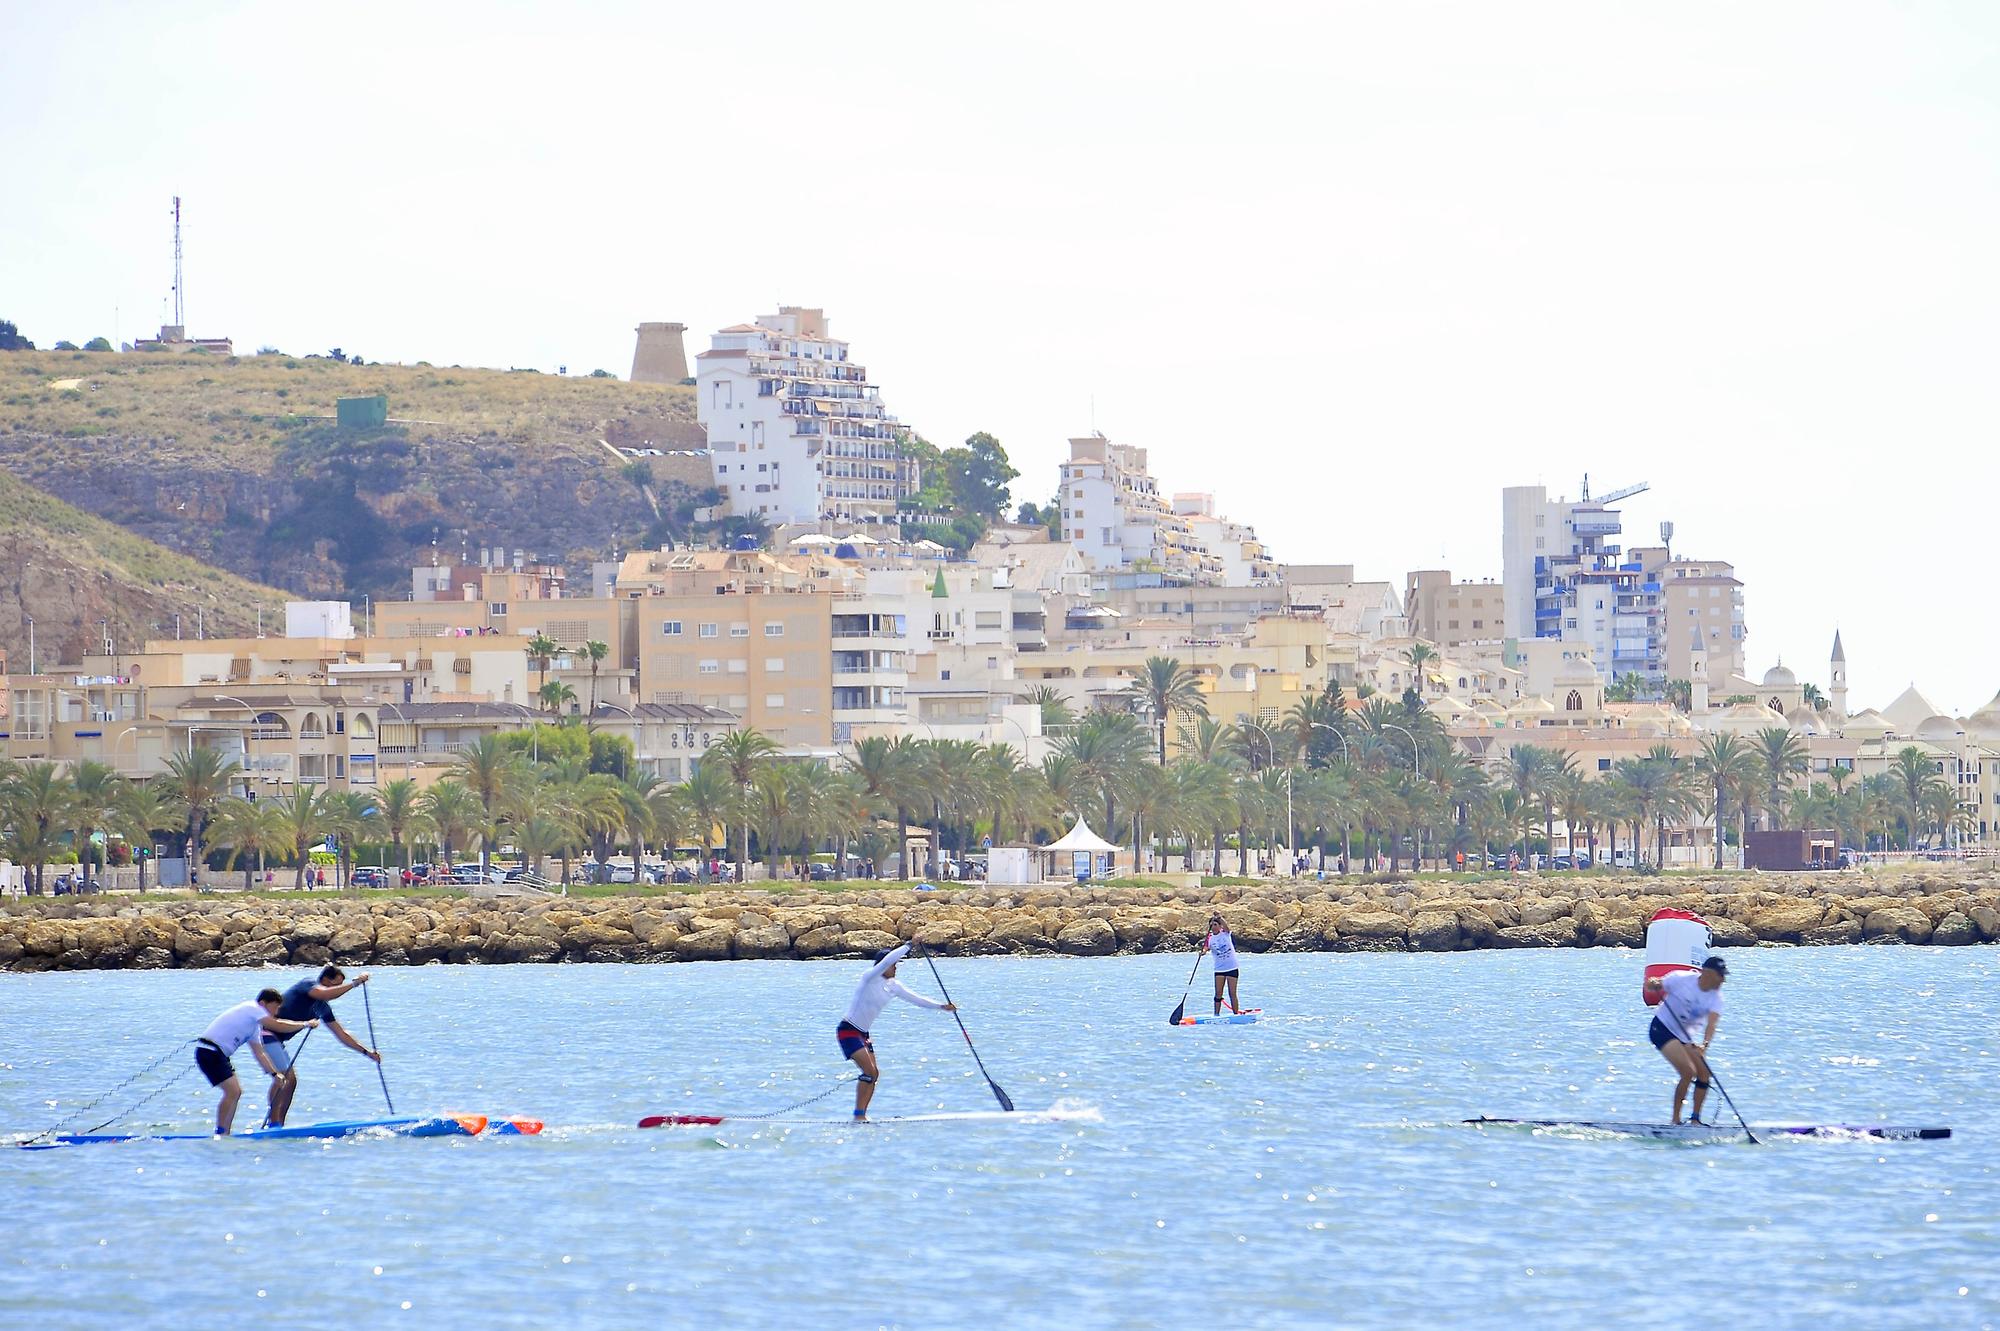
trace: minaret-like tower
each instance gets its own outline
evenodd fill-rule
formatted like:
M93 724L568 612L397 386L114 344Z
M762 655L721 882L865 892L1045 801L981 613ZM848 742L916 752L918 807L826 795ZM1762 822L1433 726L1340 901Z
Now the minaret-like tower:
M638 326L634 358L630 378L632 383L654 383L679 384L690 376L684 344L685 325L677 322L646 322Z
M1837 629L1830 655L1829 668L1829 699L1831 710L1836 721L1844 721L1847 716L1847 667L1840 634Z
M1691 714L1698 717L1706 713L1709 708L1710 683L1708 673L1708 659L1705 643L1699 628L1692 631L1690 650L1690 692Z

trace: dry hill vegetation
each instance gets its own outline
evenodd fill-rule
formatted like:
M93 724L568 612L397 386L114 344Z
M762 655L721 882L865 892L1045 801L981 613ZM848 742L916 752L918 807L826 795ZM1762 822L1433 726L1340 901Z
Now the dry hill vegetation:
M26 617L36 620L37 657L44 668L58 661L75 661L99 642L99 619L117 646L130 649L149 637L172 636L174 615L181 615L183 635L193 637L200 622L211 636L252 632L260 605L267 628L281 621L284 592L244 580L143 539L0 473L0 570L5 570L10 594L0 594L0 643L7 644L10 669L24 673L28 666Z
M603 444L653 445L666 451L700 446L692 389L520 371L350 364L320 357L38 351L0 353L0 469L134 534L249 579L307 597L406 596L410 564L494 545L580 568L593 559L658 541L706 478L706 464L663 458L635 468ZM376 430L340 430L333 421L337 398L386 393L391 423ZM18 639L0 622L0 644L18 648Z

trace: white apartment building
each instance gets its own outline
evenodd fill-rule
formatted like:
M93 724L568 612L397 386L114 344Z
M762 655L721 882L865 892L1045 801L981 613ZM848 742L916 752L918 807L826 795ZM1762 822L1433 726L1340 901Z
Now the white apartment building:
M1161 496L1157 482L1149 473L1147 449L1113 443L1100 433L1070 440L1071 458L1062 465L1060 497L1065 539L1084 556L1094 572L1170 582L1217 582L1223 565L1195 539L1189 521Z
M1276 564L1250 525L1232 521L1217 514L1214 494L1199 492L1178 492L1173 497L1173 511L1187 521L1192 539L1216 559L1220 566L1219 583L1227 587L1276 586L1280 581Z
M698 419L706 430L715 485L724 491L734 513L760 516L769 524L885 518L918 486L917 465L901 453L897 418L887 413L863 366L850 360L848 344L830 337L824 310L788 306L753 323L727 327L713 334L711 348L697 355Z

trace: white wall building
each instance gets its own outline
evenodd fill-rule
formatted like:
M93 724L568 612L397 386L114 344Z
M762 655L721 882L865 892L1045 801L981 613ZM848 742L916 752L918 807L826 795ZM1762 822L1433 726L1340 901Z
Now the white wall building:
M710 349L697 356L698 418L707 433L715 484L724 491L734 513L759 516L771 524L840 519L881 519L894 513L897 501L915 492L918 482L916 464L901 455L897 418L887 413L863 366L850 360L848 344L830 337L823 310L782 306L780 312L715 332Z
M1113 443L1101 434L1070 439L1071 457L1061 468L1060 498L1064 538L1082 554L1095 573L1151 575L1167 582L1220 582L1223 565L1194 537L1189 521L1162 497L1157 481L1149 474L1147 449Z
M1503 491L1503 599L1506 636L1517 639L1550 638L1586 645L1599 672L1606 680L1629 671L1645 672L1651 653L1651 631L1644 606L1640 604L1641 568L1626 558L1617 538L1623 530L1620 514L1609 505L1647 489L1644 484L1629 486L1592 500L1586 479L1581 500L1550 499L1542 486L1507 487Z
M1219 562L1219 584L1230 587L1275 586L1279 581L1277 566L1251 526L1218 516L1214 494L1200 492L1178 492L1173 497L1174 512L1186 519L1192 539Z

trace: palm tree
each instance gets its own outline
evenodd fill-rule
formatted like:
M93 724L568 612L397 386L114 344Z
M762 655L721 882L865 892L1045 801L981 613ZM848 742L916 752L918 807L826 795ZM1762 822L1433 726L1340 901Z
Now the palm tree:
M164 777L166 790L186 819L187 859L191 882L198 882L199 867L202 861L202 837L205 824L220 800L240 778L242 770L239 763L206 746L194 746L184 752L169 756Z
M1669 679L1664 686L1664 697L1668 703L1681 712L1688 713L1692 711L1692 682L1684 678Z
M1292 731L1294 745L1309 766L1324 767L1330 764L1337 753L1344 753L1339 736L1344 736L1347 717L1341 685L1335 680L1329 682L1325 692L1309 692L1285 714L1285 723Z
M1424 674L1427 667L1440 658L1435 648L1419 640L1402 654L1410 669L1411 686L1420 697L1423 693L1425 680Z
M72 815L75 819L75 845L85 881L89 882L93 835L113 813L123 780L113 767L85 758L74 764L68 774L72 800ZM105 864L109 865L107 842Z
M1899 750L1891 762L1887 773L1894 781L1907 829L1906 846L1914 850L1917 830L1927 801L1935 798L1936 792L1946 789L1946 784L1938 774L1938 762L1917 745L1908 745Z
M439 858L447 871L451 868L455 850L474 833L482 815L482 809L474 792L460 781L446 777L424 791L418 802L418 814L438 839Z
M329 790L324 797L324 831L336 839L336 887L343 888L350 884L353 852L357 844L369 831L375 822L376 807L372 797L364 792L349 790Z
M286 843L295 858L296 866L295 888L306 891L305 873L310 860L310 850L324 835L327 813L319 788L309 784L300 784L292 788L289 796L273 805L283 822Z
M33 893L43 894L45 865L57 855L60 832L71 826L77 806L73 786L52 762L27 762L9 769L0 785L0 813L11 830L7 843L8 857L29 867Z
M552 718L560 716L562 707L576 701L576 696L572 688L564 682L558 680L544 682L537 691L537 701L548 710Z
M1549 751L1533 744L1515 744L1510 747L1505 757L1502 778L1506 785L1524 805L1535 801L1543 788L1549 766ZM1527 853L1527 840L1524 834L1520 844L1520 852L1524 861Z
M240 861L244 871L244 891L252 890L253 870L261 872L267 852L288 848L290 844L290 832L281 809L272 805L231 796L219 805L213 820L212 830L215 843L229 847L231 852L224 865L225 871Z
M374 803L397 856L398 868L406 870L409 864L406 841L415 832L420 831L425 822L417 786L413 780L404 778L387 782L375 796Z
M526 653L539 671L539 683L545 685L553 657L561 650L561 644L544 633L536 632L525 645Z
M599 699L598 694L599 673L603 662L607 659L609 652L608 644L599 640L589 640L583 646L583 652L590 664L590 702L589 715L594 718Z
M138 867L140 893L145 891L145 870L152 846L154 833L174 827L176 817L161 783L126 781L121 785L106 825L108 831L122 837L133 850L133 857Z
M1714 868L1722 868L1725 802L1730 792L1758 779L1762 769L1757 755L1744 740L1732 734L1721 733L1708 735L1701 743L1696 755L1695 771L1709 786L1711 810L1714 823Z
M1063 728L1073 723L1074 716L1068 700L1054 686L1043 684L1035 687L1026 694L1023 700L1040 708L1042 725L1046 729Z
M730 730L704 754L703 766L713 763L721 765L739 794L747 796L759 765L779 754L779 746L767 736L753 728ZM744 843L741 854L737 856L737 882L744 882L749 851L749 830L746 824L744 828Z
M908 833L909 813L913 802L922 796L921 766L924 758L921 742L907 734L893 740L879 736L865 738L856 745L853 755L846 760L857 777L866 796L894 811L897 822L899 861L904 876L910 878Z
M740 797L741 788L734 784L727 768L721 763L704 760L696 765L681 791L703 852L698 873L703 882L708 881L709 867L715 844L715 828L724 827L727 842L727 825Z
M1764 782L1763 805L1770 815L1771 825L1775 827L1783 806L1784 794L1796 776L1804 773L1809 765L1808 753L1803 740L1788 728L1780 725L1761 729L1756 736L1758 756L1762 761Z
M1167 726L1170 716L1198 716L1207 714L1207 703L1196 675L1176 659L1156 655L1145 659L1139 682L1142 702L1156 729L1159 765L1165 767Z
M1831 702L1815 683L1808 682L1801 685L1801 701L1816 711L1824 711L1829 709Z
M1115 837L1117 801L1134 765L1142 760L1151 746L1137 720L1127 713L1100 711L1090 712L1057 742L1056 752L1076 760L1081 776L1101 802L1104 816L1103 835L1108 839Z
M480 809L479 837L482 875L490 869L492 850L498 841L499 831L527 778L521 756L497 735L485 735L462 749L449 775L470 792Z

